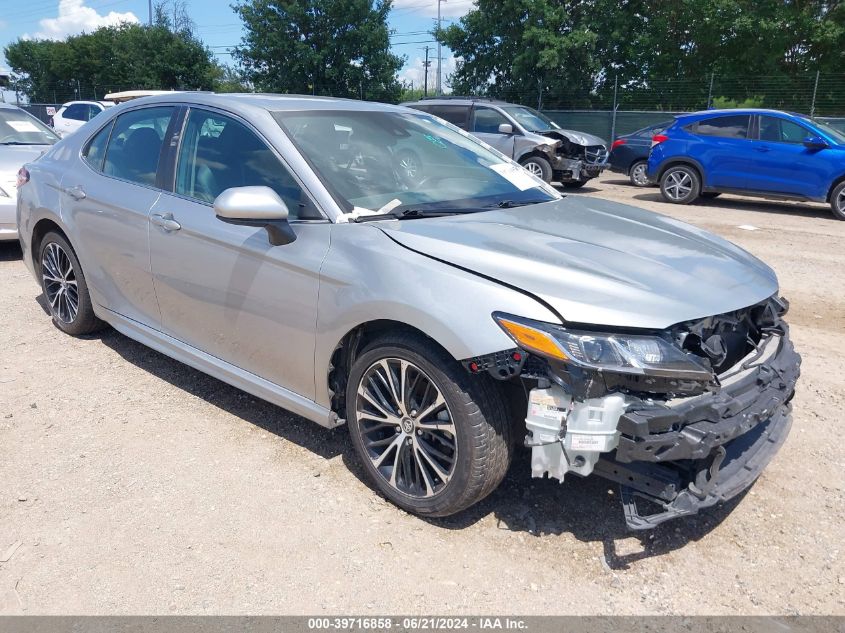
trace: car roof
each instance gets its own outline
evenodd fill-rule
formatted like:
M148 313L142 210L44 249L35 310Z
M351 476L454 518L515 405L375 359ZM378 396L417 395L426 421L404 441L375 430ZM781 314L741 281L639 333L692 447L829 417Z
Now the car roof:
M0 109L22 109L20 108L14 104L4 102L0 102Z
M403 112L407 110L400 106L350 99L317 96L263 93L222 93L185 91L134 99L126 105L165 103L190 103L237 109L241 107L248 109L254 108L272 111L300 111L329 110L368 111L392 111Z
M480 97L434 97L430 98L424 98L417 101L402 103L407 106L424 104L429 105L446 105L469 106L478 103L482 103L501 106L506 105L517 105L504 101L490 98Z
M696 117L703 117L721 115L744 115L767 114L800 117L805 116L797 113L773 109L751 108L741 108L737 109L719 109L705 110L676 116L679 119L684 119Z

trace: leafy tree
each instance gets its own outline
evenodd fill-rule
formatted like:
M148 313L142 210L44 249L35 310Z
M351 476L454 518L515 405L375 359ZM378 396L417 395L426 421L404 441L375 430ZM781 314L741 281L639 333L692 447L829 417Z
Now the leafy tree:
M243 20L247 32L241 45L234 50L234 57L241 62L247 78L261 91L300 93L396 101L402 88L395 76L405 60L390 52L389 32L387 19L393 0L245 0L233 7Z
M153 27L131 24L100 28L92 32L70 37L64 41L38 40L18 40L5 48L5 56L16 75L20 77L17 87L33 101L52 102L74 98L80 90L85 98L102 98L105 93L122 89L211 89L220 72L209 50L187 30L172 32L170 23L160 17Z

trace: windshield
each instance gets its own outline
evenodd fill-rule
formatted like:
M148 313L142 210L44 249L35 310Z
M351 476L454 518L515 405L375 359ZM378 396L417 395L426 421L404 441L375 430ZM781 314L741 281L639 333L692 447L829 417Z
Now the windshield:
M560 126L543 114L533 109L523 106L506 106L502 108L522 126L532 132L545 132L560 129Z
M837 129L826 123L805 117L801 117L803 121L817 128L829 136L838 144L845 145L845 133L842 131Z
M21 109L5 109L0 109L0 145L51 145L58 141L59 137L45 125Z
M555 190L469 135L427 114L415 112L375 111L286 111L271 113L298 147L345 211L366 210L384 213L408 210L423 211L464 212L554 200L561 197Z

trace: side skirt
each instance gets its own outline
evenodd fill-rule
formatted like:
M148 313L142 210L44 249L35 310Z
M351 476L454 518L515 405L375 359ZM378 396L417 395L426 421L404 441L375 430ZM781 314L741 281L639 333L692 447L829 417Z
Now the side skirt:
M327 428L333 428L343 423L332 411L300 395L184 343L168 335L139 323L100 306L99 315L122 334L142 344L237 388L303 417Z

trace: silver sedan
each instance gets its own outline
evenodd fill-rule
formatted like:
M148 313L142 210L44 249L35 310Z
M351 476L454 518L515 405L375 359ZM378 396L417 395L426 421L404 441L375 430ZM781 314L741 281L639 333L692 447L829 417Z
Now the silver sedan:
M626 519L632 528L646 528L732 497L750 486L786 438L800 359L790 343L776 277L769 267L729 242L665 217L595 199L567 198L487 145L429 114L394 106L324 98L176 93L115 106L22 170L17 211L25 262L41 285L57 327L72 335L89 334L107 323L131 338L329 428L345 423L365 470L384 495L407 510L426 516L452 515L487 496L500 482L518 445L530 450L532 476L598 475L621 484ZM635 499L647 499L660 511L643 515ZM409 171L400 158L411 152L419 159Z

